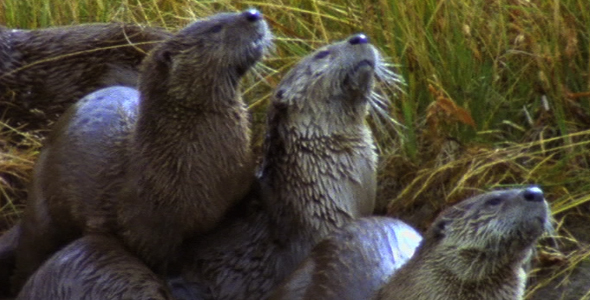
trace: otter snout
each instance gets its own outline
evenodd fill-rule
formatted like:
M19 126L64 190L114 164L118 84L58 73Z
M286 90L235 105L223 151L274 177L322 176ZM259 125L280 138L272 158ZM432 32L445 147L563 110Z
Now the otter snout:
M539 187L534 186L523 189L519 194L520 205L518 205L521 217L520 217L524 231L528 233L529 236L536 238L541 236L544 232L551 231L552 227L550 221L550 211L548 203L545 200L543 191Z
M242 12L241 17L248 23L239 22L243 24L237 24L238 27L249 28L255 29L246 34L240 34L230 38L230 41L245 38L244 45L247 45L244 52L238 54L241 56L251 56L253 60L258 60L269 52L272 46L272 35L267 23L265 22L263 14L258 9L249 9ZM250 36L251 33L254 36Z
M526 201L535 202L540 202L544 201L544 196L543 192L540 188L536 187L532 187L525 189L523 192L523 196Z
M533 186L524 189L519 192L518 197L523 204L524 214L530 216L537 215L541 215L548 218L548 205L545 200L543 191L539 187Z
M369 39L365 34L361 33L354 35L348 39L349 44L353 45L362 44L367 44L369 43Z
M262 20L262 15L259 10L254 9L250 9L245 11L241 14L250 22L254 22Z
M348 85L351 90L365 92L369 90L372 85L375 71L375 66L377 58L376 51L373 46L369 43L369 39L363 32L352 36L347 39L347 43L350 49L349 59L351 63L348 76L345 79L345 85Z
M361 33L350 36L347 40L348 44L352 47L352 51L356 53L356 58L351 58L351 60L357 60L358 62L354 68L357 69L364 65L374 69L377 58L376 50L374 48L370 43L369 37L362 33Z

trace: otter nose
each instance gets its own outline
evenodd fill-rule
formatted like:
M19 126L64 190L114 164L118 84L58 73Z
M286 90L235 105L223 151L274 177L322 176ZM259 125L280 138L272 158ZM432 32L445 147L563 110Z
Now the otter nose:
M362 44L366 44L369 42L369 38L364 34L360 33L360 34L355 35L348 40L348 42L352 45Z
M536 187L528 187L523 193L523 197L524 197L526 201L536 202L540 202L544 200L544 197L543 192L540 188Z
M261 20L262 18L262 13L255 9L248 9L242 13L245 18L249 21L251 22L255 22Z

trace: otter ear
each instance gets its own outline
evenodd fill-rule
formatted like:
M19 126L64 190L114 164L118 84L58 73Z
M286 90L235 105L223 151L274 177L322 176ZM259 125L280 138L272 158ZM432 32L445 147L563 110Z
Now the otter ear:
M168 68L171 66L172 62L172 53L168 50L162 50L154 53L154 59L157 63L160 68Z
M166 50L167 51L161 51L160 54L160 60L168 65L170 65L172 62L172 53L170 51Z

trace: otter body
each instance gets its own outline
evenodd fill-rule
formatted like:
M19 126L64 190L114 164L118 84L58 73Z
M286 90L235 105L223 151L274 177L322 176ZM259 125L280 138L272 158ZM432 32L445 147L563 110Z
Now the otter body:
M22 222L22 234L17 253L17 267L15 281L17 288L53 251L85 233L115 232L130 250L157 272L163 274L171 271L178 256L179 246L186 238L204 233L215 226L230 207L247 193L254 176L250 145L249 117L238 90L240 78L261 58L270 41L270 32L260 13L254 9L241 13L221 14L191 24L153 50L145 61L140 78L139 91L123 87L114 87L100 90L84 98L59 120L36 164L30 196Z
M382 68L377 50L370 44L364 35L355 35L344 41L329 45L306 57L286 75L276 89L268 112L264 159L258 178L258 186L217 229L187 246L185 259L186 264L180 276L169 280L174 296L179 299L267 299L271 290L292 272L309 253L313 246L334 230L372 212L374 207L377 158L371 133L364 120L371 100L374 77Z
M541 190L535 186L530 188L495 191L473 197L451 207L441 213L427 231L416 253L391 279L380 291L376 299L398 300L405 299L425 300L448 299L466 300L470 299L493 300L509 300L522 299L527 276L522 268L532 254L536 241L550 226L548 205Z
M173 299L163 281L132 254L125 250L118 239L105 235L88 235L73 242L46 261L26 283L16 299L26 300L70 300L74 299L99 300L107 299L112 300L140 299L163 300Z
M72 106L56 124L36 163L33 174L33 182L29 191L29 197L20 226L21 234L16 253L15 287L22 285L29 275L50 255L69 242L81 236L87 229L97 232L108 232L115 229L117 218L115 206L119 191L124 183L126 171L129 167L130 154L127 148L134 125L132 120L137 118L138 91L127 87L110 87L96 92L82 99Z
M399 220L382 217L372 217L360 219L334 232L314 247L313 251L279 288L274 291L269 299L276 300L301 300L306 299L329 300L345 300L372 299L376 293L388 280L392 274L411 258L422 238L416 230Z
M137 83L139 64L150 50L162 40L170 37L171 33L161 29L136 25L113 23L109 24L89 24L33 30L13 30L0 26L0 111L7 111L11 117L8 121L19 125L29 123L37 124L55 121L68 106L94 90L113 85L121 85L135 87Z

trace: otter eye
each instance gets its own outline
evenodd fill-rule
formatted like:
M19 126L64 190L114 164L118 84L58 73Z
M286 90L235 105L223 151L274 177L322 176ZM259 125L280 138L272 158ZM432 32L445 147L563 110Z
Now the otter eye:
M284 90L280 90L276 93L275 97L280 100L282 100L284 92Z
M437 230L442 231L444 231L447 225L447 223L445 222L440 222L435 226L437 226Z
M445 232L448 222L447 220L440 220L435 224L433 224L433 228L432 230L436 239L440 239L444 237L445 236Z
M330 54L330 52L326 50L322 51L321 51L314 56L314 59L322 59L326 57Z
M221 31L223 27L221 24L217 24L219 25L216 25L212 27L208 30L208 33L217 33Z
M486 204L490 206L494 206L499 205L502 201L502 199L498 197L495 197L486 201Z
M158 58L159 56L159 61L164 62L162 63L170 64L172 60L172 54L169 52L171 51L163 51L159 53Z

